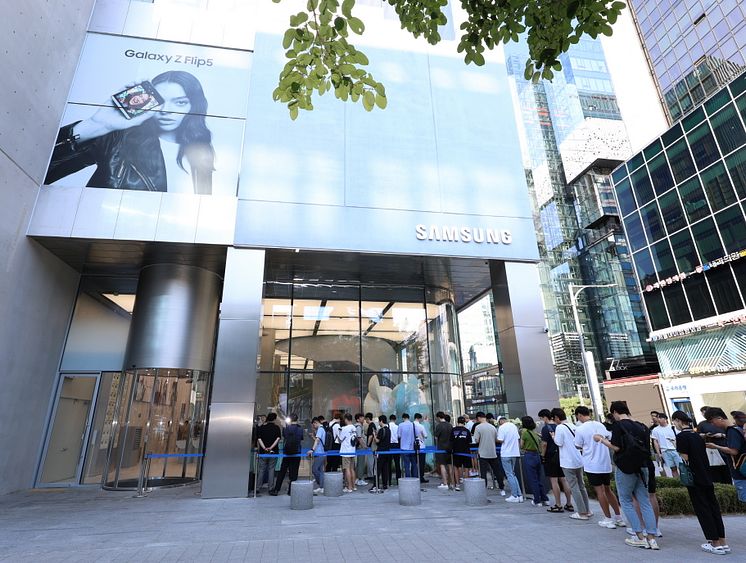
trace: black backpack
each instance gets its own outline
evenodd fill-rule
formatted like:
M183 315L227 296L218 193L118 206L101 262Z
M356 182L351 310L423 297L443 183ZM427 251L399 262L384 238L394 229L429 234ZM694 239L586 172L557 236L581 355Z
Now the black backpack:
M302 431L299 426L293 424L286 427L285 433L284 454L298 454L300 451L302 436Z
M324 451L330 451L334 449L334 441L335 443L333 432L333 428L328 424L324 424L325 435L324 444L323 442Z
M614 455L614 461L616 465L623 473L630 474L637 474L641 473L641 469L647 466L651 456L649 446L640 438L632 434L626 429L624 424L620 421L617 425L621 433L621 439L622 445L620 451ZM647 428L639 422L632 422L646 432Z

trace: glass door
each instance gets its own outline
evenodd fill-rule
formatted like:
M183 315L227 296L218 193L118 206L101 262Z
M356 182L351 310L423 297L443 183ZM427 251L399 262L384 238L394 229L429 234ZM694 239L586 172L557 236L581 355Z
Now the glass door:
M53 415L37 486L74 486L79 484L92 412L99 374L62 374L55 403Z

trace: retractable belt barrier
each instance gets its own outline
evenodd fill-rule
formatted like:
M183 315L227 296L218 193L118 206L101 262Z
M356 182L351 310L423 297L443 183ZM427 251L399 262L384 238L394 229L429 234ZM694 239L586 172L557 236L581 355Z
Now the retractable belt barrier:
M191 453L189 454L146 454L145 457L146 459L167 458L191 458L202 457L205 455L201 453Z
M312 457L353 457L371 455L393 455L423 453L446 453L461 456L471 457L473 453L477 451L477 448L473 448L469 454L463 453L453 453L447 450L438 449L432 445L418 450L393 449L384 451L367 449L361 450L357 450L353 453L341 453L337 450L318 453L314 452ZM300 458L307 457L311 449L306 449L297 454L286 454L282 452L275 454L258 454L258 458ZM258 451L254 448L253 452Z

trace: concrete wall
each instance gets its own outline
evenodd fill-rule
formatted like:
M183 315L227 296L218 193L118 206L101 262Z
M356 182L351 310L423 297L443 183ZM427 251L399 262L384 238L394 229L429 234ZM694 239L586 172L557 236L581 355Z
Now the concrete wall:
M93 0L29 0L4 5L0 34L4 39L0 68L5 96L0 112L0 308L0 447L0 495L32 485L65 333L74 301L78 279L78 274L24 235L47 163L78 57Z

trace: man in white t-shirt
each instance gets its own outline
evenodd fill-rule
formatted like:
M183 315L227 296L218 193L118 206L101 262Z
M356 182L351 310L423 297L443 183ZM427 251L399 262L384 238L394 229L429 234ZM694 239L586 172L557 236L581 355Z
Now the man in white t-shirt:
M571 490L573 499L575 503L575 512L569 517L578 520L589 520L591 515L588 497L583 478L583 463L581 455L574 442L577 428L569 422L563 409L554 407L551 412L556 427L553 437L555 443L559 449L560 464L567 482Z
M500 417L498 421L499 426L497 434L497 443L501 445L501 462L512 494L506 498L506 502L518 503L524 501L518 480L515 474L515 468L520 458L520 438L517 426L505 417Z
M352 416L347 412L343 418L343 426L339 429L340 453L345 483L344 492L351 492L356 490L355 475L355 455L357 447L357 436L356 429L352 421Z
M678 469L678 465L682 460L676 449L676 436L671 425L669 424L668 417L665 413L658 413L657 425L651 431L652 442L656 452L661 458L664 464L670 468L673 478L678 478L679 474Z
M602 423L592 419L588 407L580 406L575 409L576 418L581 424L577 428L574 443L582 452L583 467L590 484L595 490L597 498L605 517L598 522L599 526L611 529L626 526L622 517L619 503L610 486L612 467L610 452L606 446L594 440L594 435L599 434L610 440L611 434ZM610 507L614 510L615 518L611 517Z

